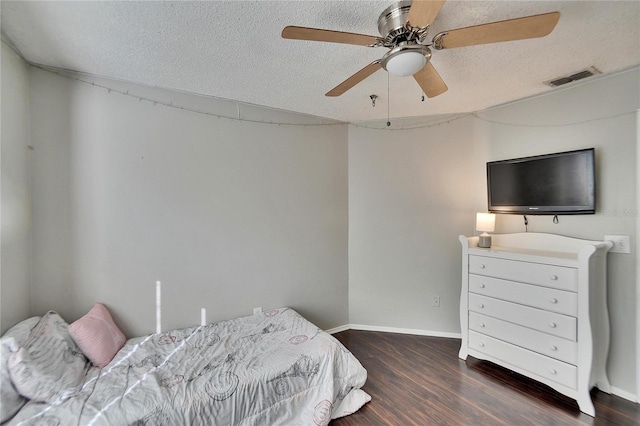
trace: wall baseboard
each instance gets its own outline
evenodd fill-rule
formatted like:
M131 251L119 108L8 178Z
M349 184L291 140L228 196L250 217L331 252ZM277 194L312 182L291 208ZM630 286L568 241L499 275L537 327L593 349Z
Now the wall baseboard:
M327 333L332 334L350 329L362 331L373 331L393 333L417 335L423 336L452 338L461 339L461 333L452 333L428 330L400 328L379 326L375 326L358 324L348 324L327 330L326 331Z
M351 329L350 328L349 324L340 326L325 330L326 333L331 334L333 334L344 331Z
M640 401L637 396L631 393L616 387L612 386L611 389L611 393L614 395L635 403L640 403Z

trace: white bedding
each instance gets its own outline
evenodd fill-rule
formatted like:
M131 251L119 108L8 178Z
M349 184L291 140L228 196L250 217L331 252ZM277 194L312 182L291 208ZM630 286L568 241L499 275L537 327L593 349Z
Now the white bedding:
M90 367L80 389L68 399L51 404L28 402L8 425L225 425L326 425L331 419L353 413L371 399L361 388L366 380L367 372L354 356L333 337L322 331L291 309L283 308L255 315L208 325L130 339L106 368Z

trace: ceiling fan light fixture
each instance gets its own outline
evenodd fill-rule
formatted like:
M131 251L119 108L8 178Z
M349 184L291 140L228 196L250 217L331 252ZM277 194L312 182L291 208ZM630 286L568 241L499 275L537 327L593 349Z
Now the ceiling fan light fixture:
M383 56L380 63L383 68L392 75L405 77L413 75L425 66L431 56L431 52L426 46L416 45L402 45L392 49Z
M397 76L411 76L423 68L427 61L424 55L416 51L403 51L394 56L389 58L386 64L386 70L391 74Z

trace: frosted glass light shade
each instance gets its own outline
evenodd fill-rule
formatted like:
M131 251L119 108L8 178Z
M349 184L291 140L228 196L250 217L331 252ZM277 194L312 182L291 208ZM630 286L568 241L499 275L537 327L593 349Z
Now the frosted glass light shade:
M476 216L476 230L483 232L493 232L495 229L495 214L491 213L482 213L478 212Z
M389 58L386 64L386 69L390 74L398 76L409 76L414 74L424 67L427 61L423 53L416 51L402 51Z

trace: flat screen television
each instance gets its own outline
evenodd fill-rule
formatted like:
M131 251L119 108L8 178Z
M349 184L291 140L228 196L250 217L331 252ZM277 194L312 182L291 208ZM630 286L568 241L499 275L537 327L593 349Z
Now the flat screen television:
M498 161L487 162L488 211L495 213L501 213L539 215L594 214L596 197L595 182L595 161L594 148Z

